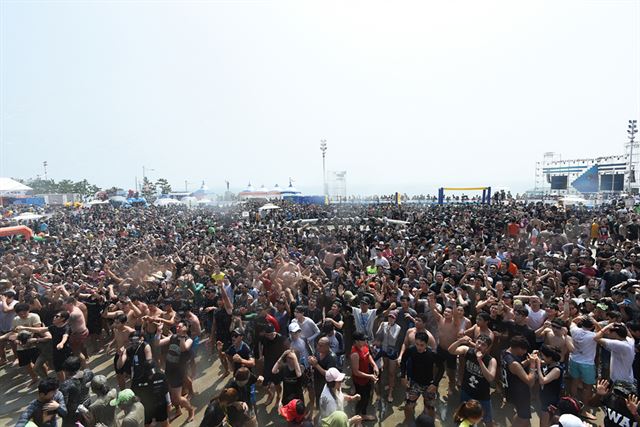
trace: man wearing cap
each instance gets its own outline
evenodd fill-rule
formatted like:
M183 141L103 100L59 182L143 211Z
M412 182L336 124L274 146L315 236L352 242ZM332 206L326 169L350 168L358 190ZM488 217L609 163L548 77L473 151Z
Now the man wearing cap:
M370 309L371 302L368 296L365 296L360 299L359 307L351 307L354 318L354 322L356 331L364 334L368 342L372 342L374 337L373 334L373 327L376 316L376 308Z
M145 417L144 407L131 389L124 389L118 393L117 397L110 402L110 405L119 408L116 414L115 423L115 427L144 427Z
M291 324L297 323L300 327L302 332L302 338L306 340L309 346L313 347L315 344L315 340L321 332L315 322L311 319L305 316L306 306L297 306L294 311L295 318L292 320Z
M277 332L272 324L265 325L264 333L259 342L259 353L261 358L263 358L264 385L267 389L268 396L265 406L269 406L276 396L279 402L282 391L282 380L280 375L272 373L272 368L287 348L286 338Z
M255 361L252 350L247 343L243 341L244 333L240 328L237 328L232 331L231 336L232 343L225 351L226 355L233 364L233 372L237 371L240 367L244 366L250 369L255 366Z
M91 389L95 396L86 411L81 411L85 419L83 424L93 425L102 424L106 426L112 426L115 419L115 408L110 405L111 400L115 399L117 395L116 390L107 386L107 378L103 375L96 375L92 380L90 385Z
M617 381L612 383L605 379L600 379L597 384L595 397L589 402L591 406L602 406L604 410L604 427L635 427L640 423L640 419L638 416L637 397L633 396L635 392L634 384L624 381Z

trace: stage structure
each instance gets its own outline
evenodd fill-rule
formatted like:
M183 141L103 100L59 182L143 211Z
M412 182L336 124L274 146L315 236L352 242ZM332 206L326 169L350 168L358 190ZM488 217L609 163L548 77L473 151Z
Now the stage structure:
M631 157L630 153L619 155L592 158L563 160L555 153L545 153L543 162L536 162L536 192L559 195L578 194L586 195L600 193L638 192L638 187L635 177L635 165L630 161Z
M438 193L438 204L441 205L445 203L445 198L444 191L482 191L482 199L481 204L491 204L491 186L488 187L443 187L439 188Z
M329 192L328 196L331 201L342 201L346 200L347 192L347 184L346 179L347 175L347 171L330 171L328 179L328 192Z

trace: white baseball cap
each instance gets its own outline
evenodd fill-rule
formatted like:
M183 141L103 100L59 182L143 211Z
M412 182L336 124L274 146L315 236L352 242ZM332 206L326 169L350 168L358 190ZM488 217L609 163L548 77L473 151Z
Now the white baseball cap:
M325 379L327 383L331 382L342 381L344 380L345 374L341 372L336 368L332 367L327 370L325 374Z
M294 333L300 331L301 329L300 325L296 322L293 322L288 326L289 332Z
M572 414L564 414L559 417L559 419L558 424L555 425L560 425L563 427L584 427L585 425L582 420L578 417Z

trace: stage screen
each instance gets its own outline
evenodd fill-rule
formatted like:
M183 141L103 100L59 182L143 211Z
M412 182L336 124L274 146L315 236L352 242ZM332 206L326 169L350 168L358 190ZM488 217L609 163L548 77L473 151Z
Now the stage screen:
M566 190L567 188L568 176L564 175L562 176L552 176L551 179L551 189L554 190Z
M624 174L616 174L614 175L601 175L600 184L600 191L622 191L624 188Z

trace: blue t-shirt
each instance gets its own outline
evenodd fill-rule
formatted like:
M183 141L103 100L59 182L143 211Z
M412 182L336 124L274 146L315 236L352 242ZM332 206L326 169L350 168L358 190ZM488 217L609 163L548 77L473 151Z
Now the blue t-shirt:
M236 354L239 354L241 358L247 360L251 358L252 354L251 348L243 341L238 349L232 344L225 352L230 359ZM235 362L233 364L233 372L237 371L243 365Z

